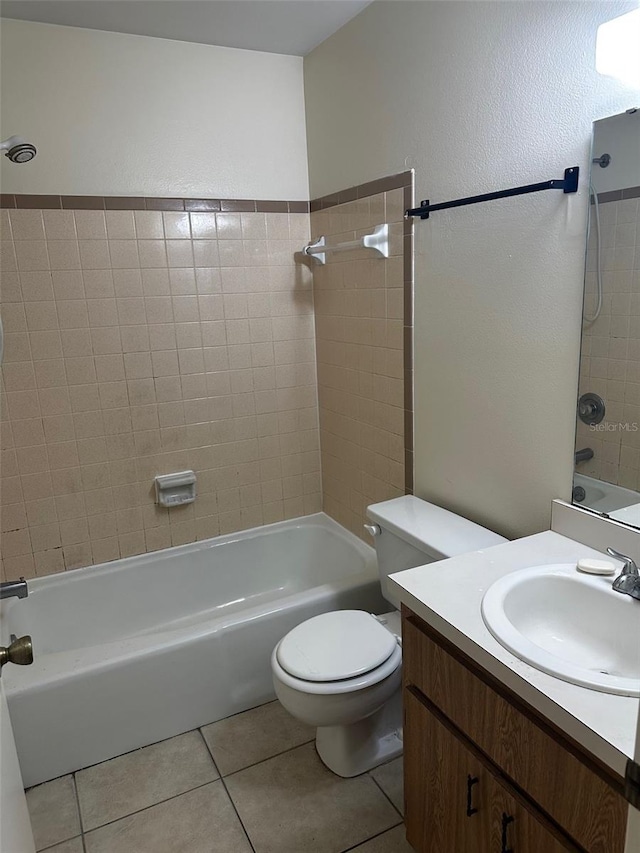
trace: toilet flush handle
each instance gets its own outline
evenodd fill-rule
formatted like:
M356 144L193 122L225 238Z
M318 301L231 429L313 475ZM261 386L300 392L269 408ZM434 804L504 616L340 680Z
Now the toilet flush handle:
M378 524L364 524L364 529L374 538L380 535L382 531Z

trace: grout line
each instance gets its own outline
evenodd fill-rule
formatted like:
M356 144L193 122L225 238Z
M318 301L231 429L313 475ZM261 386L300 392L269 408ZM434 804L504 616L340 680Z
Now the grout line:
M200 730L211 725L228 720L240 715L264 706L278 702L277 698L274 698L250 707L242 711L239 711L217 720L198 726L196 730Z
M76 775L76 771L71 772L72 780L75 796L76 805L78 812L78 816L80 827L80 834L83 835L84 831L81 808L80 805Z
M270 756L238 769L226 774L223 778L229 778L251 768L255 767L272 759L293 751L314 742L314 738L276 753Z
M220 780L227 796L229 800L241 826L251 850L255 853L255 849L252 843L251 839L237 808L235 803L227 787L223 776L220 774ZM207 750L209 753L215 765L215 759L211 750L200 729L198 730Z
M138 752L149 747L158 745L172 739L197 730L194 729L171 736L133 749L117 755L89 765L84 766L78 769L44 781L25 789L25 791L29 791L33 789L65 777L70 775L74 777L74 783L76 774L99 766L115 760L122 757Z
M218 774L218 778L222 780L222 774L220 770L217 765L211 749L210 749L206 740L200 728L196 729L196 730L203 744L208 755L209 755L215 769Z
M255 848L252 842L247 829L239 813L235 803L226 785L223 777L221 777L221 781L224 789L246 837L249 845L253 853L256 853Z
M79 797L78 787L76 777L76 773L75 770L72 774L72 779L75 795L76 804L78 812L78 816L80 827L80 833L82 849L84 851L86 851L84 836L84 830L82 814Z
M97 767L108 762L113 761L124 756L133 754L149 747L158 745L164 743L169 740L194 732L199 732L200 729L224 720L229 719L245 712L241 711L211 723L206 723L201 726L161 739L127 751L117 755L89 765L87 765L69 773L62 774L62 775L53 779L43 782L31 787L37 787L50 781L54 781L57 779L63 778L68 775L73 775L75 778L75 774L90 769ZM250 708L249 710L253 710L254 708ZM259 705L256 708L263 706ZM25 790L32 790L30 788ZM274 701L278 700L270 700ZM262 703L266 704L270 703Z
M140 814L158 805L163 804L199 789L215 783L222 780L218 778L195 786L179 793L163 799L142 808L126 814L87 830L83 834L83 836L97 831L105 827L116 823L127 818Z
M357 851L361 847L366 844L370 841L380 837L386 833L399 826L403 825L403 821L394 825L385 829L378 833L362 841L355 845L345 849L340 853L350 853L350 851Z
M47 853L47 851L53 850L60 845L66 844L79 838L81 839L83 851L84 851L84 840L81 832L80 834L71 837L57 842L44 848L36 848L36 853Z
M369 771L369 776L386 798L391 804L395 810L400 816L404 823L404 817L403 815L390 798L380 784L371 774Z

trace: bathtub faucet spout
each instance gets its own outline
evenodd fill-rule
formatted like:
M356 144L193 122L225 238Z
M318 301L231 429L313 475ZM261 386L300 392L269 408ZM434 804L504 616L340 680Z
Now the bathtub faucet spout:
M22 599L28 597L28 590L27 583L22 576L19 581L0 582L0 599L15 597Z

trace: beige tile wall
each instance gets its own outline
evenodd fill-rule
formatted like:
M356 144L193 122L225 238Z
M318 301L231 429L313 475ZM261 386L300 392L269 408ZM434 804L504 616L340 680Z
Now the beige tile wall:
M593 429L578 421L577 448L590 447L594 450L594 458L577 466L577 471L627 488L640 490L640 199L634 198L600 204L603 287L603 304L600 316L593 324L584 326L580 380L580 394L591 391L600 395L606 402L606 429ZM593 316L596 304L596 275L595 226L592 226L588 248L585 310L586 316ZM630 424L630 429L624 429L621 425Z
M391 226L391 257L383 259L366 252L328 255L328 264L314 267L314 286L324 510L358 536L366 539L363 529L366 505L405 494L405 429L404 346L403 342L404 302L403 230L404 189L388 191L311 213L311 231L314 236L325 235L328 244L351 240L385 221Z
M1 210L2 313L5 329L5 358L2 370L1 437L2 554L5 578L31 577L162 548L320 510L321 494L311 274L292 257L309 238L309 214L69 210ZM153 475L188 468L197 471L199 496L195 505L167 511L153 504Z

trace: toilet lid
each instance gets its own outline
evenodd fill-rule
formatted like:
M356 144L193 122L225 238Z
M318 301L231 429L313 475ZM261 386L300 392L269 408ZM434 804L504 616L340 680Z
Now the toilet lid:
M365 673L379 666L389 658L396 646L396 638L368 612L356 610L346 610L325 613L305 621L289 632L279 644L276 656L281 667L292 676L307 681L334 681L352 678Z

